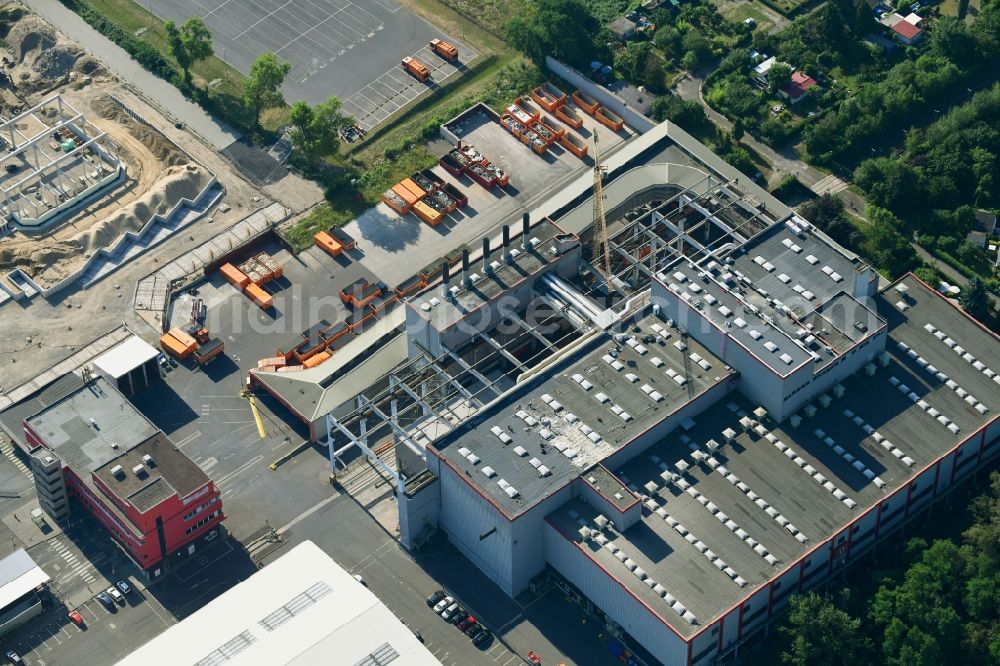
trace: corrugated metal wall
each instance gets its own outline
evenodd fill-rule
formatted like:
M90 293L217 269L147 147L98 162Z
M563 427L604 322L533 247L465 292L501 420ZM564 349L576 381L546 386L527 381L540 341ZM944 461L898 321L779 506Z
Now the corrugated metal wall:
M570 483L541 502L540 502L529 511L517 517L513 524L512 558L512 588L515 595L526 589L531 579L543 571L546 563L544 541L545 524L544 517L561 506L573 496L575 491Z
M446 464L442 463L440 467L441 509L440 526L459 549L506 593L513 596L512 571L512 543L514 539L510 522L491 504L473 489Z
M620 625L631 636L666 666L687 666L687 643L661 620L629 593L577 547L550 524L546 522L544 531L546 557L555 570L577 587L609 617ZM672 612L664 603L664 611Z

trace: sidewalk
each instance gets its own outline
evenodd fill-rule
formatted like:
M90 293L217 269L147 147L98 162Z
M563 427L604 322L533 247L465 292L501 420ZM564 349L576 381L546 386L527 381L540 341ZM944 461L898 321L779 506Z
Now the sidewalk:
M60 31L78 43L124 81L138 89L142 95L158 106L163 113L176 122L182 122L217 150L221 150L240 138L239 134L204 111L201 107L185 98L174 86L146 70L126 52L94 29L76 14L56 0L25 0L25 4Z

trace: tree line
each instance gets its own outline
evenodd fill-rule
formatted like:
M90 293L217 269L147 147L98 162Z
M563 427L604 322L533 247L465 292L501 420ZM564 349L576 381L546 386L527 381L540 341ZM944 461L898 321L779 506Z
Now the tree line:
M867 598L845 591L832 595L812 593L792 598L789 612L779 631L787 646L781 656L782 662L794 666L878 665L897 666L949 666L955 664L977 666L1000 663L1000 473L991 473L988 491L973 501L969 508L973 523L956 538L939 538L930 543L918 537L905 543L901 572L873 581L878 589Z

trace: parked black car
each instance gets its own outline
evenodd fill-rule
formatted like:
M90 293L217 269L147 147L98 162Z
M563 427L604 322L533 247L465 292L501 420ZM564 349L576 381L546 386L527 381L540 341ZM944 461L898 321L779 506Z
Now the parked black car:
M429 607L433 607L441 600L447 595L443 590L437 590L427 597L426 602Z

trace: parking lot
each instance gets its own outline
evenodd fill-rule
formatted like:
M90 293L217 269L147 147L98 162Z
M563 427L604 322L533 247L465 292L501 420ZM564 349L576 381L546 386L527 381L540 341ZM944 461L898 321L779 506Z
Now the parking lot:
M418 51L409 55L425 65L432 71L427 82L421 82L402 69L399 62L356 93L344 100L343 108L345 112L353 117L363 129L369 130L388 119L399 109L438 86L442 85L454 76L458 76L476 57L475 53L464 47L460 51L458 63L452 64L435 54L425 43Z
M202 16L213 34L216 54L246 75L258 54L270 51L294 66L282 90L290 101L303 100L315 105L333 94L345 101L394 67L398 69L401 59L422 49L434 36L455 41L393 0L373 0L365 2L346 0L158 0L148 6L162 19L173 19L180 23L192 16Z
M468 205L447 216L435 227L425 224L413 214L399 215L383 203L367 210L344 228L364 245L365 256L360 261L389 284L397 284L419 269L440 258L447 249L474 243L482 236L495 233L503 223L517 222L522 212L530 210L550 191L592 169L593 163L590 156L582 160L556 144L543 155L539 156L486 116L479 113L457 127L459 136L510 175L510 185L487 190L466 176L457 178L436 165L432 171L457 187L470 199ZM621 145L631 134L627 129L616 134L600 125L600 147L605 154ZM589 144L592 153L592 136L597 122L587 115L581 130L567 128ZM440 139L432 143L431 150L441 156L454 147Z

